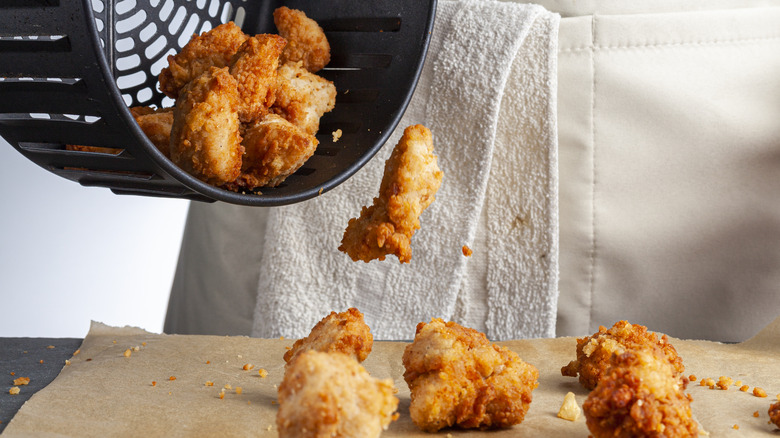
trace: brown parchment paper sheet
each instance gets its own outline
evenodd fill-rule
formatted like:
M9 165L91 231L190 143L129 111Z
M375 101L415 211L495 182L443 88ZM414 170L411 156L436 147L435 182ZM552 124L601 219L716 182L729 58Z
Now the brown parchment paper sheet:
M239 437L244 436L277 437L275 422L277 386L283 377L283 354L294 340L235 337L160 335L133 328L117 328L94 322L80 349L51 384L32 397L20 410L5 430L2 437L83 437L134 436L154 437L201 436ZM699 378L726 376L766 390L768 397L760 398L733 386L726 391L699 386L698 381L687 387L694 399L692 406L695 415L711 437L732 436L780 436L780 431L768 423L767 409L780 392L780 321L779 317L755 337L740 344L725 344L703 341L672 340L686 366L686 375L693 374ZM533 392L533 402L524 422L510 429L498 431L478 431L444 430L436 434L423 433L416 428L408 415L409 391L403 379L402 353L406 344L398 342L375 342L373 352L363 364L374 377L394 379L400 401L400 417L382 436L391 437L463 436L496 438L514 436L553 437L585 437L589 435L583 416L576 423L560 419L556 415L566 392L573 391L580 406L588 394L574 378L561 377L560 368L575 357L575 337L502 342L540 370L539 387ZM122 353L133 347L140 347L129 358ZM230 385L223 399L218 396L224 385ZM268 377L260 378L259 368L267 369ZM255 365L252 370L243 370L245 363ZM238 395L235 387L243 388ZM215 386L205 386L210 380Z

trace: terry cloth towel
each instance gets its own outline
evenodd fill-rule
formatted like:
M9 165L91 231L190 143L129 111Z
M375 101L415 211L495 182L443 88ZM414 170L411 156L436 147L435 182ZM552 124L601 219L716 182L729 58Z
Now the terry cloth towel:
M260 271L252 337L303 337L327 313L355 307L362 311L376 339L401 340L414 338L416 324L437 317L462 323L469 318L492 339L554 337L558 290L556 79L558 16L539 6L494 1L440 0L425 66L410 105L390 140L362 170L337 188L310 201L271 210ZM421 226L412 239L412 258L410 264L400 264L397 258L389 255L384 261L355 262L337 249L348 221L377 196L385 162L406 126L419 123L428 127L434 135L434 149L445 178L433 204L421 214ZM476 248L473 257L464 257L461 249L464 244Z

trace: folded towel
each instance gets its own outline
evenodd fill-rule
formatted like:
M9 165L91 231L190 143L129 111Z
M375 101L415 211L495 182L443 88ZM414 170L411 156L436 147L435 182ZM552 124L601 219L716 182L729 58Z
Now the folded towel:
M435 317L453 320L474 309L468 316L493 339L554 336L557 299L557 204L556 69L558 16L534 5L472 0L440 0L426 64L408 109L386 146L356 175L332 191L307 202L273 209L269 214L252 334L261 337L302 337L328 312L355 306L362 311L376 339L412 339L417 323ZM406 125L424 123L434 134L434 149L445 177L433 203L420 217L421 227L412 239L412 263L401 265L393 255L383 261L355 262L337 249L347 223L377 196L385 162ZM469 259L460 252L463 244L483 249ZM483 267L469 272L467 283L462 281L471 263Z

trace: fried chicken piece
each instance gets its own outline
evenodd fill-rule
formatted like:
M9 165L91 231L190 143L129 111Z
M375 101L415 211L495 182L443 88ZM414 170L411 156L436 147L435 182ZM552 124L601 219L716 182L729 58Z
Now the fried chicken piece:
M236 79L241 102L239 109L239 117L242 122L251 122L264 116L275 99L276 80L280 54L286 43L285 39L277 35L261 34L247 39L241 46L232 58L230 66L230 72Z
M69 144L65 146L65 150L71 151L75 151L86 152L107 154L116 155L122 152L124 149L93 146L83 145L73 145Z
M208 71L191 81L182 89L174 110L170 149L171 160L185 171L200 179L209 183L219 185L235 180L240 174L244 149L240 142L238 108L240 103L236 81L226 68L211 67Z
M375 379L356 361L350 356L336 352L326 353L315 351L305 351L290 364L278 389L279 408L276 419L279 437L310 438L340 437L369 438L379 437L394 419L399 400L395 397L392 379Z
M275 10L273 14L275 24L281 36L286 39L288 43L281 55L282 63L289 61L302 61L305 69L313 73L319 71L330 62L330 47L323 30L318 23L307 17L303 11L288 8L283 6Z
M157 149L161 151L166 158L170 158L170 139L173 122L173 108L164 108L159 110L155 110L151 112L139 113L136 116L131 107L131 113L133 113L136 121L139 125L141 129L146 135Z
M682 375L685 369L681 359L678 355L676 349L670 344L666 335L662 335L660 340L654 332L649 332L645 326L635 324L631 324L626 321L619 321L607 330L604 326L600 326L598 332L591 336L577 339L577 359L572 361L566 366L562 367L561 372L563 376L577 377L579 373L579 382L587 389L594 389L610 364L612 354L621 354L627 351L657 347L661 348L669 362L673 367L676 373Z
M319 128L320 117L334 108L337 91L333 83L319 76L309 72L300 63L288 62L279 67L277 77L275 101L271 111L281 116L310 134L315 135Z
M435 318L431 322L418 324L414 341L406 347L403 355L404 377L411 391L410 415L414 423L424 431L433 432L452 425L463 428L505 428L522 422L532 400L532 392L538 385L538 370L533 366L521 360L517 354L504 347L491 344L483 333Z
M698 426L692 415L689 398L682 392L685 384L661 347L650 345L643 349L630 350L613 356L612 364L583 404L583 409L589 430L595 438L634 437L698 437Z
M168 67L162 69L158 77L161 91L171 98L177 98L181 89L188 83L213 67L225 67L230 64L233 56L241 46L249 37L233 22L227 22L199 35L194 35L178 54L168 56Z
M155 109L148 106L137 106L129 108L130 113L153 144L167 157L169 157L169 150L170 136L172 121L172 108ZM81 145L66 145L65 149L71 151L78 151L118 155L124 149Z
M780 401L779 401L769 406L768 414L771 422L775 424L780 429Z
M223 188L234 191L251 190L260 187L276 187L297 170L312 156L319 142L315 137L306 133L299 128L277 115L269 114L261 120L255 122L245 129L242 142L245 152L243 159L241 174L235 180L224 185Z
M363 207L359 218L350 218L339 249L349 255L353 261L361 260L367 262L376 259L383 260L387 254L396 255L401 263L408 263L411 259L412 253L410 240L416 230L420 228L419 216L434 200L436 192L441 184L443 174L437 164L437 158L433 153L433 142L431 132L423 125L414 125L407 128L386 163L378 197L374 198L373 205L369 207Z
M340 313L332 312L317 323L307 337L297 340L293 345L292 349L287 351L283 357L287 365L304 352L312 350L322 352L337 352L345 354L360 362L364 361L372 350L373 344L373 336L370 332L370 328L365 323L363 314L357 308L350 308L346 311Z

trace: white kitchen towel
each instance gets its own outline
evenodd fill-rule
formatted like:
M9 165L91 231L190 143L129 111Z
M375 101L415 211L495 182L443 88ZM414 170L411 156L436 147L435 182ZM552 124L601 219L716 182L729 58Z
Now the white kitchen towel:
M487 252L473 257L489 257L484 277L468 285L481 285L466 298L465 306L484 305L488 337L495 339L554 336L557 298L557 202L556 71L558 16L534 5L474 0L440 0L426 63L411 103L387 145L357 174L337 188L310 201L273 209L270 213L260 271L252 335L260 337L302 337L328 312L355 306L363 312L376 339L412 339L417 323L435 317L453 319L458 298L463 302L462 281L469 259L460 252L464 243L487 248ZM337 249L347 222L376 197L386 161L405 126L421 123L431 129L444 180L434 202L421 216L421 229L412 237L412 263L401 265L393 255L383 261L355 262ZM487 211L487 229L477 233L484 207ZM474 243L476 235L488 235L486 245ZM507 82L519 88L507 92Z

